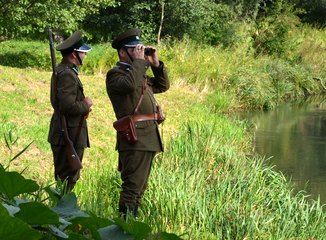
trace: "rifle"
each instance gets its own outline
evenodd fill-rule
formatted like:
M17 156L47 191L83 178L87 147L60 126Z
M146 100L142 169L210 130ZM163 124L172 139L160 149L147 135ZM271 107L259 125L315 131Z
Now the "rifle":
M62 114L60 114L59 110L57 110L62 125L61 129L64 139L65 144L66 154L70 168L73 171L79 170L83 167L79 157L76 151L73 143L69 137L67 128L67 124L65 116ZM52 69L55 82L56 80L57 82L56 62L53 38L52 31L49 27L48 31L50 50L51 55ZM56 88L56 83L54 85Z

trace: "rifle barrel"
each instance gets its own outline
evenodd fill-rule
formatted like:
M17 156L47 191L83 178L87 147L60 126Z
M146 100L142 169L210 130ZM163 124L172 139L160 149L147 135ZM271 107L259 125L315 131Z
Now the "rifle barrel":
M51 27L50 29L49 27L48 32L49 41L50 49L51 56L52 68L53 74L56 74L55 67L56 69L56 59L55 55L54 46L53 35Z

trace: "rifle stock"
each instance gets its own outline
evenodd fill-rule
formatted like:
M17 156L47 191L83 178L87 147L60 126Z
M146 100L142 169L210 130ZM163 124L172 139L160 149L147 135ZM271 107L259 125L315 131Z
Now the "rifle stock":
M73 143L69 137L67 128L67 124L65 116L57 111L59 115L62 126L61 130L63 135L65 144L66 154L70 168L70 170L74 171L79 170L83 167L79 157L76 151ZM53 38L52 33L52 31L49 27L48 32L50 49L52 66L52 69L55 81L57 80L56 63L55 53L54 48Z
M67 128L66 119L64 115L60 114L61 118L62 125L62 129L65 145L66 149L66 153L68 161L69 167L70 165L70 170L74 171L79 170L83 168L82 163L76 151L73 143L69 137Z

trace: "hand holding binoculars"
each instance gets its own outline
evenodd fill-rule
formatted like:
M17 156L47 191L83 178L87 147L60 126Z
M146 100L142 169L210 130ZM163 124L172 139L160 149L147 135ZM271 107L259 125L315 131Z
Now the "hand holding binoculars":
M156 50L155 49L150 47L146 47L144 51L145 56L146 55L150 55L153 54Z

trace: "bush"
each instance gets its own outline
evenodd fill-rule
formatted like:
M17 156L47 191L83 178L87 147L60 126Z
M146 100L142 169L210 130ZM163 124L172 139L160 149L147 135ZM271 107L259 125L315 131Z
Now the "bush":
M0 43L0 49L1 47L0 56L0 65L22 68L30 67L40 69L47 70L51 70L51 62L50 58L49 45L44 42L34 41L21 41L11 40L13 41L8 41Z
M293 38L291 38L290 32L295 30L299 21L297 17L293 15L279 14L281 15L272 16L268 17L262 21L257 24L256 32L253 35L253 42L255 51L257 55L261 54L265 54L272 55L279 57L288 57L288 53L294 50L297 46Z
M1 65L19 68L25 68L29 67L41 70L52 71L52 67L49 46L49 44L45 42L35 41L19 41L13 40L0 43L0 65ZM116 63L117 59L116 53L114 49L112 49L110 45L106 44L100 44L93 46L92 45L93 49L84 60L82 68L84 73L92 74L100 72L100 73L105 72ZM61 60L61 54L59 51L55 51L57 65Z

